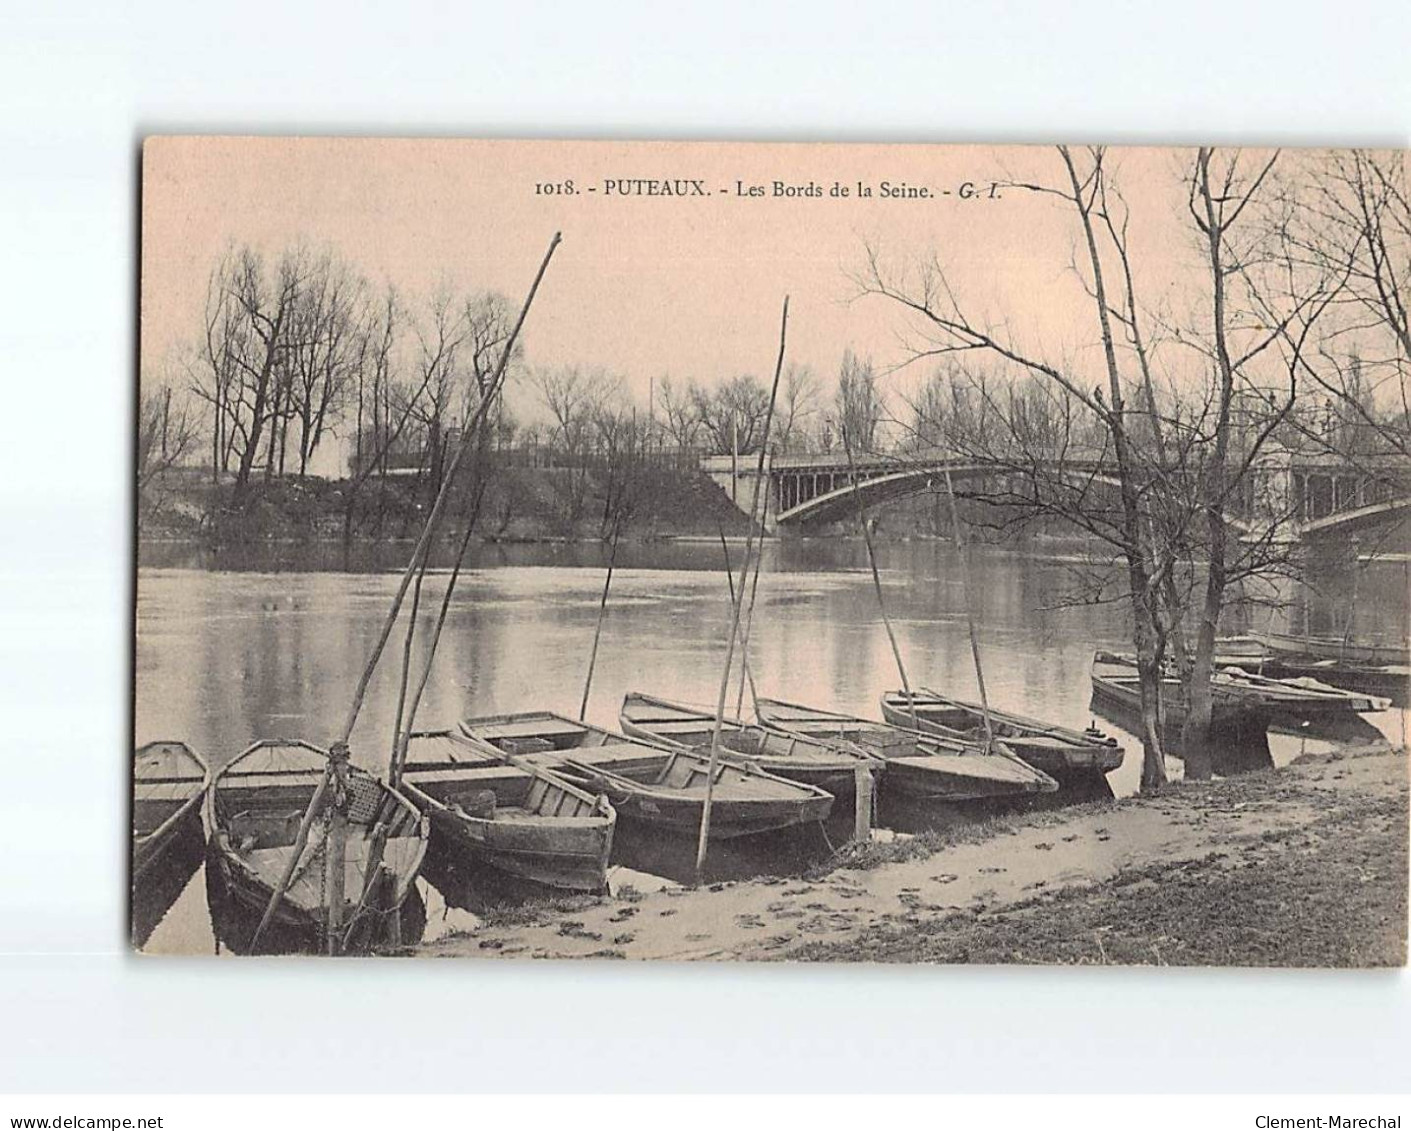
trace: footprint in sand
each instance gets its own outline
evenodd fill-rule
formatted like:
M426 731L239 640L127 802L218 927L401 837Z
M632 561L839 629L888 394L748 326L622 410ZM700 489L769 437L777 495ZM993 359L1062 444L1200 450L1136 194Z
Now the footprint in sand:
M783 910L773 914L773 918L777 920L800 919L804 917L805 911L793 909L795 910Z
M632 943L636 935L632 932L626 932L613 937L612 942L616 945L626 945Z
M785 889L780 895L787 896L794 896L808 894L814 889L809 884L795 888Z
M1037 850L1042 851L1051 851L1054 846L1052 843L1046 842L1035 843L1033 847Z
M983 867L978 870L982 873L989 874L997 874L1006 872L1007 868L995 866L991 866L989 867ZM1049 845L1047 847L1051 848L1053 846ZM1045 846L1037 846L1040 847L1045 847Z
M735 916L735 923L740 927L746 929L762 929L765 925L758 915L751 913L746 913Z
M1110 834L1101 834L1103 835L1098 835L1096 839L1100 842L1105 842L1110 840L1111 838Z
M954 882L959 878L957 874L941 873L928 878L933 882L943 884Z
M1066 836L1062 838L1065 843L1070 843L1079 839L1078 834L1071 834L1073 835Z
M607 920L610 922L623 922L638 914L639 909L635 907L625 907L620 909Z
M676 915L677 913L676 909L672 908L661 909L659 913L660 916L664 917Z
M801 922L799 928L800 932L815 934L847 930L856 925L858 920L855 916L843 913L833 913L816 915Z
M694 942L708 939L711 936L707 933L690 933L685 936L685 940Z

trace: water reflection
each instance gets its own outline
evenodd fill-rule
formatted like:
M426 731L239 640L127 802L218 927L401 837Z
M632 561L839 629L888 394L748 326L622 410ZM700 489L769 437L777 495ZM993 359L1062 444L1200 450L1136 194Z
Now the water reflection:
M285 547L218 559L188 547L143 547L137 600L136 742L179 735L221 766L259 737L301 737L325 743L339 730L349 696L380 629L409 546ZM577 715L601 587L605 550L595 545L477 547L454 599L417 723L444 727L467 715L545 708ZM749 655L760 694L876 717L879 696L899 683L860 542L799 539L767 544ZM675 700L714 703L728 630L728 593L717 541L621 546L588 711L589 720L614 726L623 693L636 688ZM1130 648L1124 612L1119 605L1066 606L1072 553L976 548L977 607L988 694L993 704L1080 730L1092 723L1089 670L1093 647ZM879 546L885 600L913 683L976 698L958 556L948 545L927 542ZM379 771L387 760L395 711L400 631L374 679L352 742L355 762ZM795 830L798 835L757 852L746 845L712 853L713 879L805 868L828 849L817 831ZM200 874L188 882L148 941L148 949L215 949L209 922L201 923ZM1402 563L1361 568L1355 587L1377 622L1405 623L1407 602ZM631 874L685 878L676 848L636 845L628 832L613 863ZM1126 749L1125 764L1092 790L1132 794L1140 781L1140 744L1127 728L1102 724ZM424 888L433 932L473 921L475 899ZM1348 608L1351 582L1338 589L1335 576L1290 593L1318 629L1317 607ZM1326 739L1306 731L1270 734L1263 764L1281 765ZM881 820L903 828L974 818L971 812L882 813ZM421 613L428 629L438 606L445 572L429 577ZM1372 721L1394 741L1405 734L1404 710ZM840 805L828 838L839 844L851 828L851 805ZM425 633L412 650L417 665L425 661ZM1237 614L1227 631L1256 627ZM1178 779L1182 765L1172 759L1167 774Z

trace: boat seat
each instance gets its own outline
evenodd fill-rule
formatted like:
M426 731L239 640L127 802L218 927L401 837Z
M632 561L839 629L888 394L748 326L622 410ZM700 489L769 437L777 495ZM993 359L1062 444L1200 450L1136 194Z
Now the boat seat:
M247 843L250 849L279 847L293 845L304 814L299 810L280 812L243 810L231 816L225 825L232 844L238 848Z
M447 798L447 804L467 816L485 819L494 818L497 801L495 793L487 788L450 794Z
M508 737L500 740L499 747L507 754L513 756L550 752L555 749L554 744L546 738L530 736L531 737Z

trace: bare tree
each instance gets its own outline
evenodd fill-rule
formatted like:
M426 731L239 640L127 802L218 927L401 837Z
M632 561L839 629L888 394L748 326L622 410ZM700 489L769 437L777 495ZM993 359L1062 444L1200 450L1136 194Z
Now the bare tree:
M309 463L321 441L341 415L354 373L355 354L360 345L357 321L363 301L364 284L348 266L327 253L311 266L309 279L299 295L290 319L289 344L284 358L289 375L287 398L288 410L280 427L284 431L290 418L298 422L297 453L299 478L307 476ZM285 444L281 437L281 462Z
M769 391L752 375L744 374L726 380L713 390L694 383L690 387L691 399L702 428L709 438L714 452L721 454L733 452L744 454L755 451L762 437L763 426L769 405Z
M169 384L144 382L139 404L136 459L137 488L146 510L155 505L151 495L156 484L168 470L184 461L195 449L199 441L198 424L194 413L179 401L174 404L174 388Z
M773 445L778 451L787 452L806 445L808 433L808 421L818 412L819 382L811 367L791 362L786 367L776 408L772 434Z
M665 430L674 447L682 451L692 450L696 447L702 426L689 385L685 390L678 388L672 377L668 375L662 377L657 386L657 399L663 413Z
M553 420L549 443L555 462L559 464L560 499L564 523L571 526L583 517L590 480L590 455L596 439L594 424L601 410L615 394L619 385L618 379L599 369L570 366L539 371L534 378L542 400Z
M272 430L283 407L280 378L289 344L289 329L294 309L309 270L306 254L301 250L287 251L270 271L260 253L248 246L228 251L212 272L208 285L203 350L192 387L198 396L212 404L216 421L213 455L222 468L234 457L236 464L234 491L237 504L244 498L267 429ZM267 442L266 461L273 454Z
M875 367L871 358L860 358L849 348L842 359L835 399L834 414L841 430L845 431L855 451L876 452L878 445L878 429L886 413Z

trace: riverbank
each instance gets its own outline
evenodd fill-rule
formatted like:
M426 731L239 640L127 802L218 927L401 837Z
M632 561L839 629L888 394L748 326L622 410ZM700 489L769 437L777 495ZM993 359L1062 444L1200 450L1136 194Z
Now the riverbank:
M467 934L449 936L415 951L423 955L531 958L606 957L640 959L1303 966L1384 966L1405 964L1407 916L1407 764L1405 752L1378 745L1305 757L1287 767L1212 782L1175 784L1162 794L1005 818L955 832L845 850L826 868L805 875L620 896L513 913Z
M195 469L177 468L148 484L138 504L138 534L142 541L197 540L209 546L240 548L276 542L336 543L399 540L418 537L435 491L432 483L401 475L355 485L346 479L294 478L254 479L240 495L228 479L215 484ZM598 471L543 467L497 467L486 482L476 522L476 536L486 542L539 542L601 540L611 525L607 517L615 508L624 516L622 535L633 540L686 535L709 537L747 532L750 523L720 486L698 470L668 463L642 470L629 490ZM449 498L445 534L454 542L472 508L470 484L457 484Z

